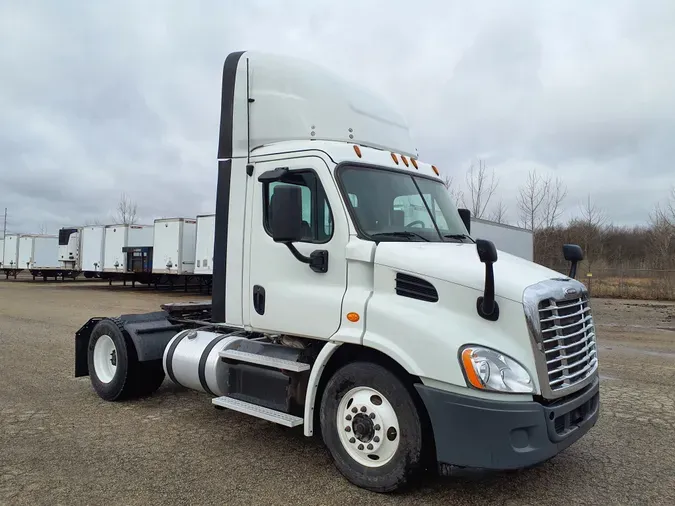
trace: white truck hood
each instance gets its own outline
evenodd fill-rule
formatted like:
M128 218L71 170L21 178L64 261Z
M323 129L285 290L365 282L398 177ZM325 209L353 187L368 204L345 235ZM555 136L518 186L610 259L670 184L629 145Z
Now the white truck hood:
M385 266L410 273L414 273L483 291L485 278L485 265L479 261L475 243L454 243L394 242L380 242L377 247L375 255L375 264ZM522 304L523 291L526 287L546 279L566 277L558 272L502 251L498 251L498 261L494 264L495 294Z

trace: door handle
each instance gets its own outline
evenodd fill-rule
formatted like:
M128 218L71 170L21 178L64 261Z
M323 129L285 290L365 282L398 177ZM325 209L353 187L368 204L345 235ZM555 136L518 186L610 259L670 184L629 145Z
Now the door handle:
M258 314L263 315L265 311L265 290L262 286L258 285L254 285L253 290L253 302L254 308Z

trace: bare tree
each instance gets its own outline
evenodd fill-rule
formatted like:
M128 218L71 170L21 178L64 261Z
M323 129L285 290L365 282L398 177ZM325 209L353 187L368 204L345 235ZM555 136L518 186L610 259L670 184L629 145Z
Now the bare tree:
M650 223L651 227L650 240L650 245L655 257L653 262L656 269L670 269L675 263L675 259L673 253L675 249L675 186L673 186L669 196L663 206L659 203L655 206L654 210L650 215Z
M488 175L486 166L484 161L479 159L477 165L472 163L466 174L466 182L470 200L468 203L463 200L472 213L477 218L482 218L485 214L489 203L497 187L498 181L495 177L494 170Z
M556 177L554 181L550 175L545 184L547 190L544 202L542 215L542 225L547 228L552 228L557 224L564 210L562 204L567 195L567 188L560 178Z
M519 224L523 227L533 231L542 228L552 228L558 223L563 211L562 204L567 194L567 188L559 177L554 179L551 175L545 177L540 175L534 169L529 172L527 180L519 190L517 201L519 213Z
M507 207L504 203L502 199L500 199L493 208L489 215L488 219L494 222L502 224L508 224L507 217Z
M606 221L606 217L603 210L599 208L592 202L590 194L588 194L586 201L580 205L580 211L581 217L572 222L577 227L584 251L585 255L585 261L590 272L594 263L602 256L604 249L603 239L604 227Z
M442 179L444 185L450 194L456 206L457 205L464 201L463 200L463 192L455 184L453 176L449 174L444 174Z
M137 221L137 204L133 201L123 192L118 203L117 208L116 221L120 224L135 224Z
M85 226L100 226L104 225L104 220L103 220L99 218L92 218L85 220L84 225Z
M603 211L594 204L592 203L590 193L589 193L585 202L581 205L580 209L581 213L582 221L586 223L592 227L599 228L603 226L606 220L606 217Z
M39 230L38 234L41 235L46 235L47 233L47 226L43 223L39 226Z
M534 231L540 227L542 220L541 216L543 208L547 199L548 189L548 183L533 169L528 174L527 182L519 189L519 193L517 197L517 203L519 214L519 218L518 222L521 227Z

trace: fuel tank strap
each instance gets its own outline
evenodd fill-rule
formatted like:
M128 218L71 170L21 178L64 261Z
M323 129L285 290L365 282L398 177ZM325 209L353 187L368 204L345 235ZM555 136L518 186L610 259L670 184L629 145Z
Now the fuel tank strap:
M215 346L221 341L227 337L230 337L227 335L222 335L217 338L212 340L206 347L202 353L198 366L198 375L200 383L204 390L215 398L216 394L212 392L207 383L205 373L205 369L206 363L210 353Z
M185 338L188 333L186 330L182 335L175 339L171 344L167 352L166 363L166 371L171 381L178 385L180 385L175 376L173 370L172 361L173 363L173 356L177 347L181 341Z

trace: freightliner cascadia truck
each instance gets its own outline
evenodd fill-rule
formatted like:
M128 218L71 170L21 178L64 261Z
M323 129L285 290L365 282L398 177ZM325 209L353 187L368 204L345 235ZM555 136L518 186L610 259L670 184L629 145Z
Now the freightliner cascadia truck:
M166 377L185 388L199 390L213 405L290 427L302 426L305 436L320 435L341 474L359 487L386 493L416 482L425 473L449 474L454 468L523 469L551 458L585 435L596 422L599 411L599 385L596 337L587 289L574 277L577 263L584 255L577 245L562 245L562 254L570 263L569 276L497 250L492 242L471 236L469 211L456 208L435 167L421 161L403 117L378 97L318 66L292 58L253 52L234 52L226 58L223 69L213 267L212 301L165 304L153 313L91 318L76 332L75 377L89 376L94 389L103 400L116 401L153 394Z

